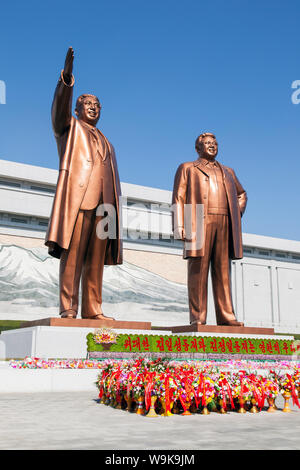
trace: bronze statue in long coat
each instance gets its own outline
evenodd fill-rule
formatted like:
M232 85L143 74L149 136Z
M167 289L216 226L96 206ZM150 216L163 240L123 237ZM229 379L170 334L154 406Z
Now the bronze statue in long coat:
M173 191L174 231L175 237L184 240L184 248L183 257L188 260L188 286L190 317L190 322L205 324L207 315L207 284L209 268L211 267L212 281L217 323L221 325L243 326L236 319L233 309L231 293L230 270L230 260L243 258L241 220L247 201L247 194L232 169L217 162L218 144L214 135L210 133L206 133L199 136L196 141L196 147L199 157L196 161L181 164L176 172Z
M59 153L59 175L52 210L45 241L51 255L60 259L60 315L65 318L76 318L78 311L78 297L80 278L82 283L82 318L111 319L103 314L101 306L102 302L102 282L104 265L122 264L122 239L119 214L121 210L119 206L121 193L117 164L113 146L96 126L100 116L101 106L98 98L93 95L82 95L78 98L75 110L76 118L72 116L72 101L74 81L73 70L74 51L69 47L64 67L57 85L52 106L52 123ZM99 236L97 226L108 212L97 212L101 204L106 204L112 209L110 214L114 218L115 236Z

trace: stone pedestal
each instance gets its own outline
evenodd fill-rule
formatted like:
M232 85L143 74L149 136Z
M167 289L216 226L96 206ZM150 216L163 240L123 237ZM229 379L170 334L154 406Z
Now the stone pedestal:
M266 335L271 336L275 334L274 329L272 328L244 327L220 325L204 325L200 323L195 323L197 324L166 327L162 328L171 329L172 333L176 334L181 333L190 333L194 332L209 333L215 334L216 333L224 334L224 336L229 334L250 335Z
M67 319L66 322L79 322L76 326L52 326L42 325L3 331L0 336L0 359L22 359L27 356L49 359L61 358L62 359L85 359L87 356L87 334L93 332L96 328L105 327L109 325L98 324L94 321L91 327L85 327L79 326L80 320L71 320ZM114 325L113 328L118 329L118 333L135 334L171 334L171 330L158 330L133 329L122 328ZM117 322L120 323L128 323L126 322Z
M21 324L21 328L24 328L38 326L63 327L84 328L88 328L92 329L99 328L124 329L131 330L151 330L151 322L114 320L105 320L83 319L79 318L73 319L68 318L52 317L47 318L38 320L25 322Z

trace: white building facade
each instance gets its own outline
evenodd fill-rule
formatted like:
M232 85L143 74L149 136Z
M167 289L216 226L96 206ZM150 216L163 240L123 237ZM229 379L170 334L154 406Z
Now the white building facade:
M233 299L237 318L248 326L274 327L277 333L300 333L300 241L295 241L243 233L244 259L232 262L232 285ZM163 190L125 183L121 183L123 199L123 219L124 261L164 279L175 285L186 286L187 265L182 256L182 243L172 238L171 221L171 191ZM43 246L58 175L56 170L48 169L4 160L0 160L0 246L14 245L29 249ZM209 285L209 304L208 323L215 324L215 318L211 287ZM168 325L177 324L180 318L180 324L188 324L187 305L182 317L169 318ZM5 305L0 299L0 314ZM0 279L1 277L1 256L0 258ZM162 319L161 324L167 323Z

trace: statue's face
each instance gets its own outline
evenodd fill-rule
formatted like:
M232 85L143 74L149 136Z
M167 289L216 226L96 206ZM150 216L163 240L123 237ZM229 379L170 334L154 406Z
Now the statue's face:
M203 157L208 159L209 160L214 160L218 152L218 145L217 141L214 137L210 136L205 136L200 144L199 149L199 153L200 157Z
M87 96L89 97L85 97L81 103L79 108L76 113L79 119L91 125L96 125L100 117L101 110L101 106L99 101L97 97L95 96Z

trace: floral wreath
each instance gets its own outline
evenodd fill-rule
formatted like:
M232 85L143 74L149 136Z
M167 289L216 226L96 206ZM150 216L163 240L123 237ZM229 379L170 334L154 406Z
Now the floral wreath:
M94 337L94 342L98 344L105 343L115 343L117 342L118 334L115 333L114 330L106 328L100 328L102 329L98 329L94 330L93 339Z

